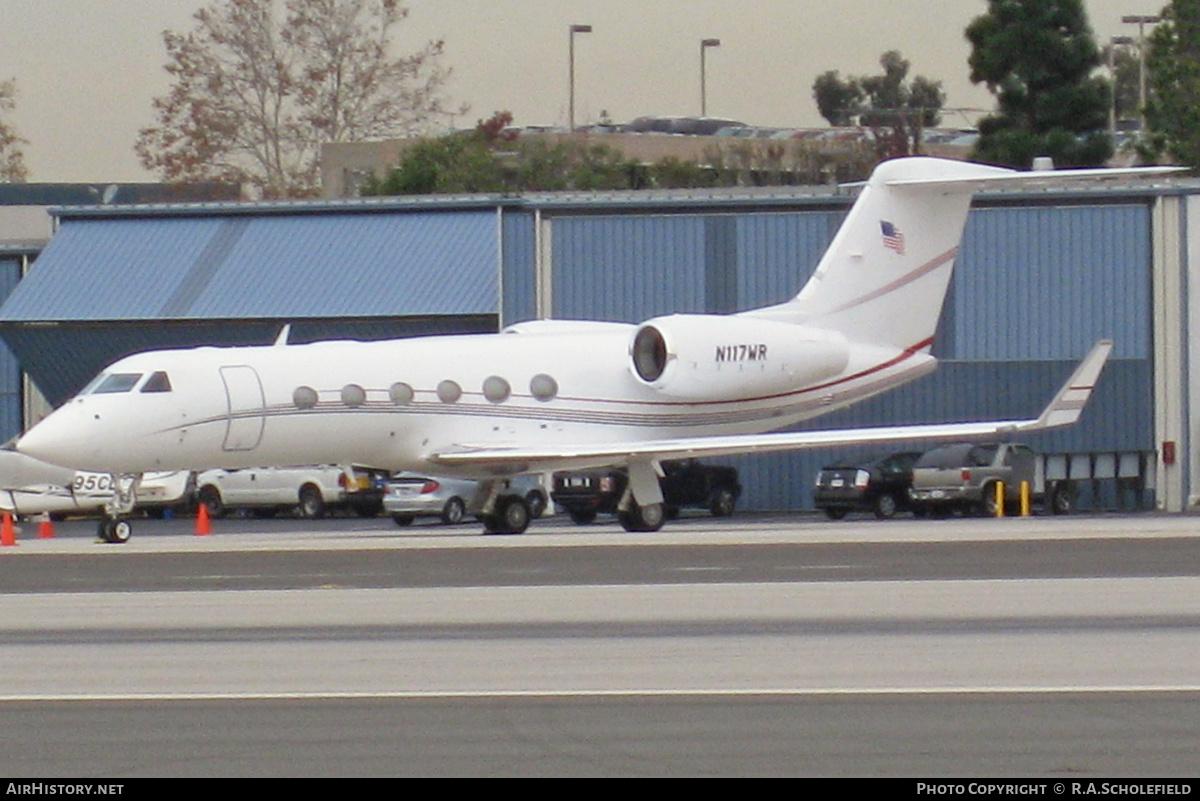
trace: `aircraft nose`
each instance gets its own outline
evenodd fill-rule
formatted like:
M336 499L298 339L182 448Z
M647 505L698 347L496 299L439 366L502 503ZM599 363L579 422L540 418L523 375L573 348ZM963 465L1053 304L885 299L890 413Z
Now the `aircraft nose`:
M77 415L64 414L68 410L59 410L49 416L20 437L16 444L16 449L20 452L49 463L69 467L77 467L84 448L85 439L80 436L83 432L79 430Z

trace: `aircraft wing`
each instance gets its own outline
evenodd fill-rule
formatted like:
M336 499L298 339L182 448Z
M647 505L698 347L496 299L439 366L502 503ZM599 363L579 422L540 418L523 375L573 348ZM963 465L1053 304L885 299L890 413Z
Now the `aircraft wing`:
M466 445L431 455L431 461L453 467L488 467L499 473L551 470L574 470L605 466L622 466L637 461L652 461L772 452L857 444L869 444L919 440L945 440L999 438L1009 439L1018 434L1070 425L1078 420L1113 347L1112 340L1101 340L1087 355L1038 417L1034 419L773 433L555 446L505 448L492 446L476 448Z

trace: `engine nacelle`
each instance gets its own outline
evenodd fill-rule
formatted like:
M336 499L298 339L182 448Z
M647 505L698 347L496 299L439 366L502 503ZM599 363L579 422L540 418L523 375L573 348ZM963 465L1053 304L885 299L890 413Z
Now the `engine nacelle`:
M850 350L844 337L837 332L781 322L744 317L708 315L673 315L651 319L638 327L630 346L631 369L637 380L671 398L686 401L712 401L756 398L793 390L839 375L847 365Z

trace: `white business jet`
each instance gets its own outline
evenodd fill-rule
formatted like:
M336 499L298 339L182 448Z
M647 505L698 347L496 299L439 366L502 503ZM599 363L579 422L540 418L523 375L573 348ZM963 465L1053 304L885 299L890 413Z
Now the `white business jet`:
M120 359L21 439L19 450L50 462L112 474L120 479L100 535L121 542L131 533L125 515L134 501L139 476L147 471L319 464L348 464L482 479L473 507L489 532L520 533L531 517L522 496L507 489L507 477L517 474L609 466L625 467L630 477L618 518L627 530L653 531L664 523L658 464L666 459L775 451L855 443L1010 435L1075 423L1111 349L1111 341L1099 342L1037 419L765 434L849 405L931 372L937 362L929 353L973 193L983 188L1034 185L1167 170L1083 170L1027 173L956 161L911 157L885 162L874 170L812 276L796 297L784 303L731 315L676 314L632 324L545 320L516 324L497 334L288 345L286 328L273 346L151 351Z

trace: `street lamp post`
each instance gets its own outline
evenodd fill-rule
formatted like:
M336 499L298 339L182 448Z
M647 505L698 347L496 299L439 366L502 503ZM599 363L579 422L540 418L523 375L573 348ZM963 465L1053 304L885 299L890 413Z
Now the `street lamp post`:
M1109 71L1113 86L1109 112L1109 129L1110 137L1115 137L1117 119L1116 115L1118 88L1118 78L1116 66L1116 52L1118 46L1129 46L1135 43L1133 38L1126 36L1111 36L1109 50Z
M574 38L577 33L582 34L591 33L593 29L591 25L581 24L571 24L569 28L569 130L573 133L575 129L575 57Z
M706 52L707 48L720 46L720 39L714 38L706 38L701 40L700 45L700 84L701 106L701 117L707 117L706 92Z
M1138 39L1139 61L1139 135L1144 134L1145 122L1146 87L1145 52L1145 42L1144 27L1148 24L1156 24L1162 20L1161 16L1149 15L1124 15L1121 23L1130 24L1137 24L1139 30Z

